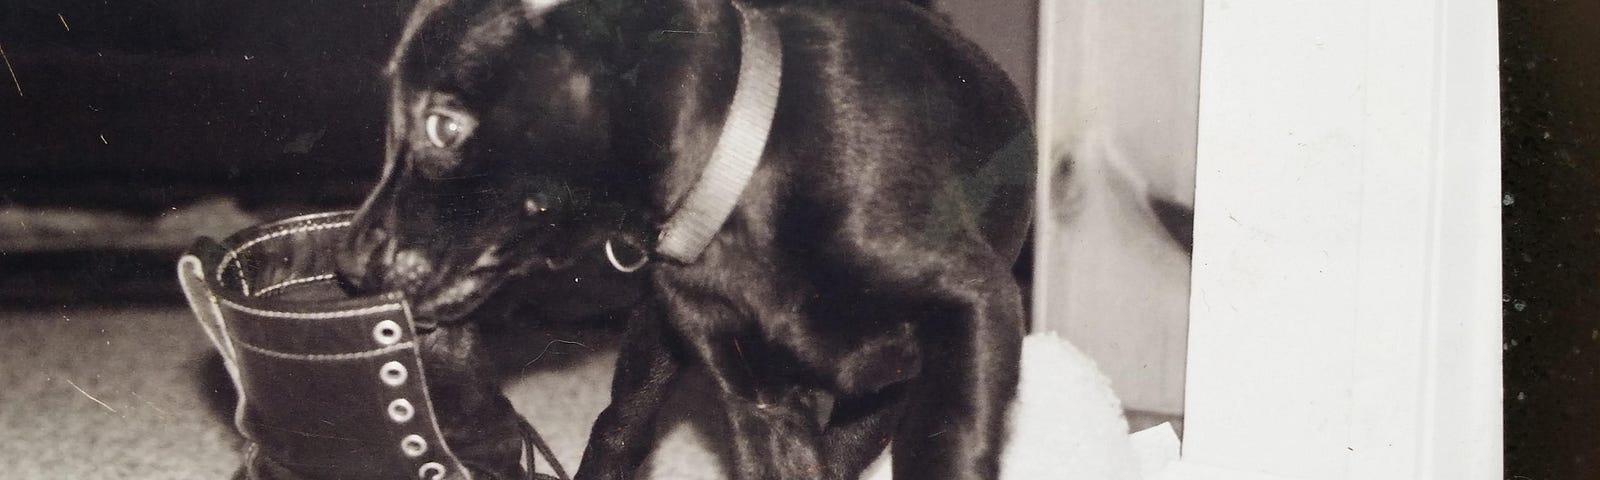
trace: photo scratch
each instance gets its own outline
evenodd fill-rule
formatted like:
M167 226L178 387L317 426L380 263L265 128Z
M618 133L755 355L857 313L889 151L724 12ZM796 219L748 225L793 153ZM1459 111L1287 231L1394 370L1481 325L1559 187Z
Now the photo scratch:
M540 352L532 359L524 364L524 367L531 366L542 358L545 354L549 352L552 346L559 343L562 344L576 345L594 351L594 348L580 342L560 339L556 339L547 343Z
M91 400L113 413L119 413L118 411L109 405L90 394L69 379L64 379L67 383L80 393Z
M136 391L129 390L129 394L130 393L140 400L144 402L158 413L163 416L168 416L169 414L154 403L143 397Z
M20 83L11 64L10 64L9 59L4 50L3 45L0 45L0 60L3 60L12 79L20 98L24 95Z
M62 24L65 29L69 32L71 31L70 27L62 14L58 12L58 18Z

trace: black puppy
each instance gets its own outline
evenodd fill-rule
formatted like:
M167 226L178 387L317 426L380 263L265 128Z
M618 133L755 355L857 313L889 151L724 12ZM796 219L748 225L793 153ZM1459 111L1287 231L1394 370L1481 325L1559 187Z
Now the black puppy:
M653 252L655 259L639 276L647 300L629 325L613 385L612 402L595 424L578 478L630 478L649 451L655 415L682 364L706 366L724 395L738 479L855 478L892 440L897 479L996 479L1008 405L1015 395L1025 317L1022 296L1011 271L1030 228L1034 148L1028 115L1015 88L995 65L935 14L912 2L886 0L762 2L751 0L427 0L414 11L394 58L389 160L382 182L364 207L340 265L345 280L358 287L404 289L425 321L458 322L492 296L519 295L501 286L532 271L564 268L604 246L620 269ZM717 164L730 135L756 139L747 163ZM753 93L764 78L776 87L776 96ZM685 198L732 185L732 194ZM686 228L685 214L711 219Z

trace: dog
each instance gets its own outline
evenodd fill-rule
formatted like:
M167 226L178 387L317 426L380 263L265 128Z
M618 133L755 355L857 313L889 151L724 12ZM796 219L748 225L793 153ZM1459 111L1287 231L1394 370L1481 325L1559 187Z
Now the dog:
M523 295L508 284L606 255L643 292L624 332L609 405L595 421L577 479L630 479L651 449L653 422L680 371L691 364L707 369L716 382L731 429L733 475L739 479L854 478L889 445L896 478L997 479L1008 405L1015 396L1026 317L1023 295L1013 269L1031 231L1035 145L1028 112L1016 88L996 65L927 6L907 0L431 0L413 10L387 72L392 85L386 168L339 256L340 279L354 291L401 290L422 323L458 325L494 298ZM744 157L724 152L731 136L745 137ZM686 209L711 219L685 228Z

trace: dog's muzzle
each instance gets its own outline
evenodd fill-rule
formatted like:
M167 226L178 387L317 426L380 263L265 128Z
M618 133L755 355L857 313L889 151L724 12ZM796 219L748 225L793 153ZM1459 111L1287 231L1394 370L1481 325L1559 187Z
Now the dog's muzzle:
M521 418L509 413L520 424L525 458L486 460L458 457L445 440L427 385L419 336L407 299L397 293L350 298L338 287L332 251L349 231L351 213L338 212L298 217L246 229L220 242L201 237L179 261L179 280L197 319L221 356L240 394L234 425L251 443L245 474L252 479L464 479L484 476L478 464L493 463L517 465L524 471L490 476L533 479L531 444L554 466L553 457Z

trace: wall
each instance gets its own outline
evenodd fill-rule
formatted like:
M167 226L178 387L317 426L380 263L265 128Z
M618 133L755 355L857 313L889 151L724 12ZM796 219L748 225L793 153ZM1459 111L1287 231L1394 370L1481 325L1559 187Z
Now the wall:
M1098 362L1129 409L1176 415L1182 410L1189 290L1189 246L1194 202L1195 135L1199 77L1200 1L1136 0L1105 2L1090 0L1057 0L1045 5L1039 124L1043 157L1039 178L1048 180L1041 197L1040 243L1035 305L1043 328L1060 331Z
M1038 0L944 0L935 2L935 8L947 14L950 19L960 30L992 56L1008 74L1030 104L1034 101L1037 64L1038 20Z

